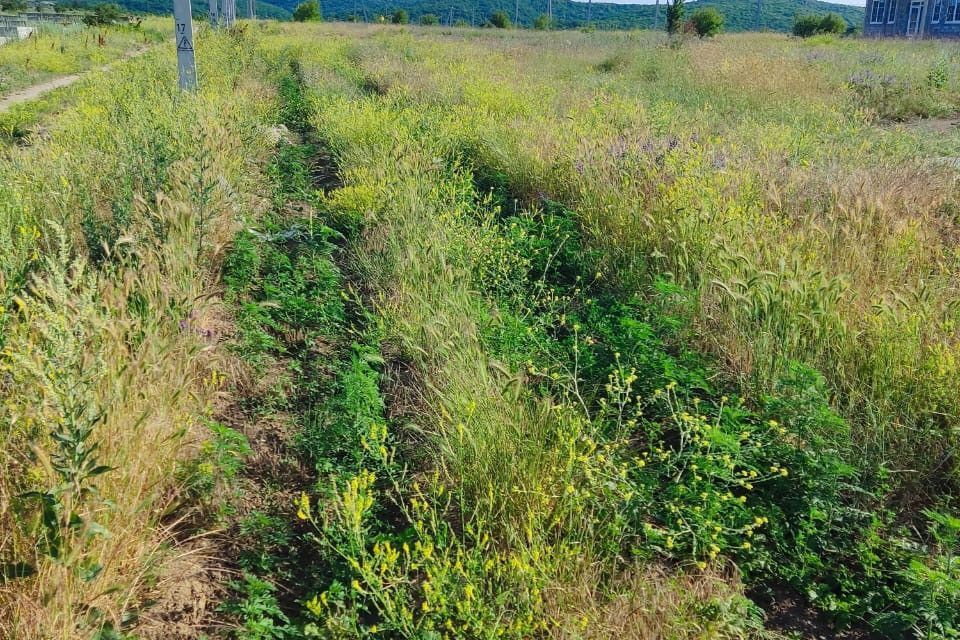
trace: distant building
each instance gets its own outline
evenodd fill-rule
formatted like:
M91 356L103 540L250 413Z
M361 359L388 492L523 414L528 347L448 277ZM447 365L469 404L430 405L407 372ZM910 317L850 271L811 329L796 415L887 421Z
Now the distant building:
M867 0L864 24L864 35L868 37L948 38L960 38L960 0Z

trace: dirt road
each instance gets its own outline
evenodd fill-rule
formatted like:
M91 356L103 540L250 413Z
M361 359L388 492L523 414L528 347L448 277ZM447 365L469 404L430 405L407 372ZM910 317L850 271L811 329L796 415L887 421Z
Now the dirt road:
M15 105L35 99L53 90L71 85L89 73L96 71L105 71L121 62L144 54L150 48L142 48L126 53L123 57L108 64L85 72L55 78L48 81L17 90L10 94L0 97L0 113L5 112Z

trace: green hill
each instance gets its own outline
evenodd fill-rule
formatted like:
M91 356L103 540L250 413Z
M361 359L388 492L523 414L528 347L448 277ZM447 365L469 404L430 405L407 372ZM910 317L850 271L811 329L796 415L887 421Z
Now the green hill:
M440 16L444 23L460 20L477 25L483 24L494 11L503 10L513 19L515 8L513 0L377 0L322 0L324 18L344 20L356 17L373 21L379 15L388 15L399 8L407 9L413 23L421 16L430 13ZM655 5L624 5L594 2L591 8L584 2L573 2L569 0L553 0L553 12L559 28L575 28L587 24L589 11L591 20L597 28L612 29L650 28L654 25ZM839 13L849 24L857 26L863 24L864 8L821 2L817 0L764 0L761 17L762 28L779 31L790 31L796 13ZM751 0L702 0L688 3L690 10L702 6L714 6L725 16L725 30L738 31L754 29L756 20L755 3ZM546 12L546 0L521 0L519 21L522 26L530 26L538 15ZM297 4L297 0L277 0L276 4L290 10ZM663 20L665 8L661 5L659 17Z
M461 21L478 26L482 25L494 11L503 10L513 19L515 14L514 0L320 0L324 18L330 20L376 21L379 16L388 16L400 8L407 10L413 24L424 14L435 14L446 24ZM585 2L554 0L553 9L558 28L569 29L585 26L589 22L599 29L622 29L653 28L657 8L653 5L624 5L596 2L590 6ZM838 13L852 26L862 25L865 9L814 0L763 0L761 23L762 29L787 32L791 30L795 16L799 13ZM688 0L688 12L702 6L714 6L724 15L726 31L742 31L756 29L755 0ZM300 0L275 0L269 3L257 0L258 17L287 20ZM171 0L118 0L119 4L130 11L162 14L170 12ZM530 27L537 17L546 12L546 0L521 0L519 8L519 25ZM92 7L104 0L72 0L63 6L78 7ZM203 0L194 0L195 14L205 13L206 4ZM243 18L246 3L238 2L238 12ZM660 7L661 25L665 14L665 6Z
M156 14L169 14L172 10L172 0L116 0L116 3L128 11L139 13ZM258 17L285 20L289 20L291 16L291 11L276 4L259 1L255 2ZM57 4L62 7L67 8L87 9L109 0L70 0ZM206 0L193 0L194 15L206 15L208 5ZM237 10L239 17L245 17L246 3L242 0L237 1ZM292 6L298 4L293 2Z

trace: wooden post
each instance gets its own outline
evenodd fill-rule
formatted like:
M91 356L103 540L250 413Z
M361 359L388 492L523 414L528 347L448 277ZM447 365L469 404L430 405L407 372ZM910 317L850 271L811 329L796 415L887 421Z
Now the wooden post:
M192 15L191 0L174 0L175 33L178 64L179 86L181 90L194 91L197 86L197 77L192 26Z

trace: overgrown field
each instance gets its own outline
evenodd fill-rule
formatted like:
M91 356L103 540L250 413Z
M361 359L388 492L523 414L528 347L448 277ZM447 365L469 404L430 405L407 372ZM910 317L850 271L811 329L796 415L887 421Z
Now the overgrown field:
M164 35L162 28L167 26L165 22L153 17L137 27L91 27L80 24L74 25L44 25L28 38L0 46L0 96L50 78L86 71L106 64L123 56L158 42Z
M960 632L960 459L958 198L960 55L952 45L744 35L670 43L656 33L534 33L266 23L197 37L203 88L196 97L175 94L171 51L160 49L73 90L63 114L34 116L42 132L9 149L0 167L0 210L3 216L3 477L0 486L0 629L15 638L595 638L956 637Z

